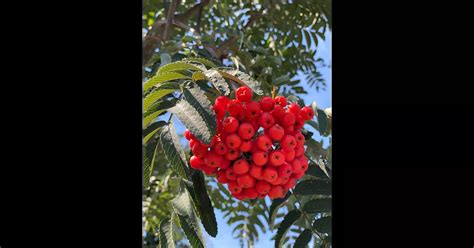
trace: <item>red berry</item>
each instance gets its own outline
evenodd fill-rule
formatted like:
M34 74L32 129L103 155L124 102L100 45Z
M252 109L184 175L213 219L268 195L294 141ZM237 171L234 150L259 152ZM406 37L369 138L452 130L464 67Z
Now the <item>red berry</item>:
M299 158L299 159L301 163L303 166L304 167L308 167L308 160L306 156L304 155Z
M217 124L217 128L216 126L217 133L221 133L223 129L223 125L221 121L217 120L216 122Z
M262 110L263 111L268 112L272 110L273 110L274 104L275 106L275 101L270 97L268 96L264 96L260 101L260 106Z
M252 161L256 164L254 165L262 166L266 164L268 160L268 156L266 152L262 151L257 151L253 153L252 154Z
M291 126L285 127L285 133L293 133L294 131L294 125L289 125Z
M314 115L314 111L311 107L307 106L306 106L301 109L301 115L305 120L309 120L313 119Z
M269 113L267 112L265 112L261 114L258 120L258 124L264 128L269 128L273 126L275 122L275 120L273 116Z
M256 140L256 144L258 148L264 151L267 151L271 149L272 147L272 141L269 136L265 135L260 135Z
M253 164L252 164L250 169L249 174L256 179L261 180L263 179L262 173L262 169L263 170L261 166L257 166Z
M300 159L301 167L303 172L306 172L308 168L308 164L306 164L302 162L301 161Z
M292 178L298 179L304 176L305 172L306 171L301 170L301 171L292 174Z
M244 175L239 175L237 178L237 183L243 188L249 188L254 186L257 180L248 174L242 174Z
M238 100L234 99L228 103L228 110L230 114L230 115L235 117L239 115L243 110L243 108L241 104Z
M228 149L228 151L225 155L225 158L228 160L236 160L240 155L240 151L235 149Z
M224 142L220 141L218 142L214 145L213 150L214 151L218 154L220 155L224 155L226 154L228 150Z
M274 118L278 120L282 118L285 114L285 111L283 107L279 105L275 105L273 110L270 112Z
M295 137L297 144L297 146L303 146L305 142L305 138L303 134L299 130L292 135Z
M296 139L291 135L285 135L281 141L281 146L283 150L294 150L296 146Z
M281 177L281 181L280 185L283 185L289 181L290 177L291 176L285 176L287 175Z
M249 87L245 86L240 86L242 87L237 88L235 92L236 99L240 101L241 102L248 102L252 99L252 95L253 95L252 91Z
M218 154L213 151L209 151L204 158L205 164L210 167L214 168L219 166L221 164L222 156Z
M279 167L278 168L278 175L283 176L287 176L287 177L291 176L292 172L293 172L292 167L290 164L285 162L284 164Z
M237 194L233 194L232 192L232 196L233 196L237 199L242 201L247 199L247 198L243 192L243 190L239 193Z
M304 146L297 146L294 151L295 151L295 157L302 157L300 156L304 155Z
M225 142L228 148L234 149L238 149L240 146L242 142L241 138L236 134L235 133L226 137L226 138Z
M255 133L255 129L254 128L251 124L247 123L242 123L238 128L238 134L242 139L247 140L251 138L252 138Z
M228 104L230 101L230 99L228 97L224 96L221 96L217 97L214 103L216 104L214 105L219 105L224 107L225 111L227 108Z
M260 128L260 126L257 119L251 119L253 120L248 120L248 123L250 123L254 129L256 133L256 131Z
M290 112L287 113L286 112L282 118L282 120L281 122L284 127L287 127L295 124L295 122L296 118L294 114Z
M231 181L228 183L228 187L231 192L231 193L235 194L239 194L242 190L242 187L238 185L239 184L235 181Z
M275 99L275 104L284 107L287 105L287 99L283 96L277 96Z
M229 116L231 117L227 117L223 122L223 130L228 133L233 133L237 131L239 127L239 122L235 117Z
M195 143L197 144L194 144L191 150L194 155L200 158L202 158L207 155L208 150L207 148L199 143Z
M286 189L282 186L290 180L290 176L283 176L282 178L281 176L281 181L280 185L281 185L283 189ZM285 192L284 194L286 194Z
M184 132L184 134L185 138L189 141L191 138L191 133L187 128Z
M226 159L227 158L222 158L221 161L221 163L218 167L222 169L227 169L230 165L230 160Z
M275 186L271 186L270 191L269 189L268 195L271 199L280 198L284 196L283 194L283 190L281 186L277 185Z
M293 103L288 106L288 111L294 114L295 114L295 116L299 115L300 111L300 107L297 103Z
M190 160L190 164L192 168L197 169L202 169L202 164L204 164L204 161L198 157L194 155L192 156L191 156Z
M295 159L291 162L292 168L292 172L294 173L298 173L302 171L302 165L299 159Z
M229 182L229 180L226 175L226 171L224 170L219 170L217 173L217 181L222 184L225 184Z
M295 179L290 177L288 181L281 186L285 189L289 189L294 187L296 183L296 180Z
M252 149L253 145L253 141L249 139L250 140L242 140L242 143L240 147L239 148L240 151L243 152L248 152Z
M278 141L282 139L285 133L284 130L284 128L277 124L276 124L271 127L270 128L268 132L269 137L273 139L274 141Z
M225 170L226 176L229 180L235 180L237 179L237 175L233 169L232 167L229 167Z
M295 125L295 129L299 129L303 128L303 127L305 123L305 121L301 115L297 115L296 117L294 127Z
M237 119L242 122L246 121L245 113L244 109L245 111L244 107L241 108L243 108L241 112L236 116Z
M269 184L275 185L279 185L282 184L282 177L277 177L276 180L275 180Z
M291 162L294 158L295 160L295 150L283 150L284 156L285 154L285 159L287 162Z
M259 194L258 193L255 189L256 188L244 188L243 190L243 194L249 198L249 199L253 199L257 198Z
M211 176L216 174L217 172L217 168L210 167L205 164L203 164L202 167L202 169L206 175Z
M225 115L225 111L226 111L224 106L222 105L214 105L213 108L216 114L216 118L219 120L221 120Z
M250 167L249 168L249 163L244 159L238 159L240 160L236 160L233 165L233 168L236 174L240 174L238 175L244 174L248 172Z
M253 142L253 143L250 153L252 154L258 151L260 151L260 150L257 145L256 143L257 143L255 139Z
M260 111L260 106L259 102L252 101L252 102L247 103L246 102L244 110L245 116L248 120L255 119L259 116L261 109Z
M264 180L268 182L272 182L276 180L278 176L278 173L276 169L272 167L267 167L263 169L262 175Z
M285 161L285 157L282 151L278 150L274 150L276 151L272 151L269 156L269 160L270 164L274 166L278 166L282 165Z
M192 148L197 144L199 144L199 141L195 139L191 139L189 142L189 146L192 151Z
M265 195L270 191L271 185L267 182L262 180L258 180L255 186L256 191L260 194Z

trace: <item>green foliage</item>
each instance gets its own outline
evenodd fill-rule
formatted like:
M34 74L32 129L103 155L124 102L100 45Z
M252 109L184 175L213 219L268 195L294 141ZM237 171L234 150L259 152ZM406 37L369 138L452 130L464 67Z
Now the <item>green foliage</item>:
M179 222L186 236L190 242L193 248L204 247L204 239L200 228L198 219L194 210L193 205L192 199L188 191L184 188L182 188L180 193L173 199L171 203L175 212L179 218Z
M191 176L193 185L194 192L193 193L195 196L196 201L195 201L197 209L203 225L208 234L212 236L212 237L216 237L218 230L216 218L214 213L214 209L208 195L206 184L203 173L200 171L194 171Z
M307 202L306 203L303 208L303 210L307 213L311 214L316 213L326 213L331 211L332 198L321 198L317 199L314 199Z
M179 62L170 63L160 67L157 72L156 75L158 76L162 75L166 73L170 73L175 71L196 70L201 70L201 68L190 63L178 61ZM152 79L149 80L153 80L153 77Z
M310 229L306 229L302 232L301 232L297 239L295 241L294 248L306 248L311 240L312 236L312 232Z
M156 119L159 115L163 113L168 109L174 106L175 106L177 99L173 97L173 98L160 101L154 103L143 115L144 116L143 123L143 128L146 128L144 132L148 132L153 130L155 129L149 129L148 125Z
M283 243L281 240L286 234L291 225L301 217L301 213L298 209L294 209L288 213L280 224L275 238L275 248L277 248L281 247L281 243Z
M172 169L179 175L186 178L187 172L187 166L186 160L187 160L178 138L172 122L170 122L167 126L162 129L160 137L160 141L165 155L167 159L170 163Z
M179 85L175 83L169 82L161 84L159 86L154 89L151 93L146 96L143 102L143 106L145 111L149 109L151 105L161 98L166 95L174 92L179 89Z
M330 182L325 180L313 179L308 179L310 180L305 180L298 183L295 188L294 193L300 195L327 195L331 194L332 187Z
M313 228L314 228L320 232L322 233L326 233L331 234L331 224L332 220L331 216L326 216L315 220L313 224Z
M270 225L273 226L279 208L284 204L291 194L289 191L283 198L278 198L273 200L271 205L270 208L269 213Z
M205 70L204 73L205 77L217 88L222 95L226 95L226 96L230 94L230 89L228 84L225 80L223 76L218 72L220 71L215 69Z
M235 236L242 246L252 247L259 238L259 234L276 230L275 246L294 242L294 247L304 247L312 240L320 247L330 247L330 222L331 172L332 168L331 145L326 146L315 137L331 137L331 125L332 117L329 111L317 108L316 103L311 104L316 114L315 119L307 123L303 132L305 136L309 166L303 181L299 182L293 193L288 193L285 198L272 200L271 205L261 199L250 201L236 201L223 186L188 167L188 148L181 145L182 134L174 130L173 122L176 118L204 143L209 143L216 130L215 116L211 104L218 95L233 95L236 88L242 85L250 86L257 98L274 93L284 95L292 102L305 103L299 96L308 92L302 87L304 83L317 90L325 88L325 82L319 70L326 66L325 62L315 56L318 45L332 25L331 12L331 0L302 1L261 1L251 2L231 0L217 1L180 1L174 12L174 19L169 30L169 37L164 37L165 24L171 1L143 1L144 51L144 80L143 84L144 108L143 118L144 170L144 225L146 233L145 243L156 246L158 238L162 247L180 246L185 237L193 247L205 247L200 223L209 235L216 236L218 228L213 208L222 211ZM304 75L305 80L295 80L297 73Z
M170 218L166 217L161 221L159 228L160 246L162 248L174 248L175 246L175 242L173 238L173 232L172 225L175 224L171 222Z
M187 88L183 89L183 96L173 108L169 109L169 111L178 117L185 127L189 129L199 140L207 144L211 143L211 139L215 132L216 128L215 113L211 105L211 103L202 90L197 87L192 88Z
M173 81L179 79L184 79L188 78L189 79L190 78L180 73L179 73L171 71L170 72L166 72L164 73L158 74L147 81L143 86L143 88L145 91L152 87L156 85L164 82Z
M153 169L154 164L154 160L156 156L156 149L159 143L155 142L150 144L149 144L143 149L144 157L143 165L144 167L144 177L143 181L144 183L144 187L147 188L149 184L149 182Z
M237 70L223 70L225 71L221 71L222 76L227 79L231 80L241 85L248 86L255 93L259 95L261 95L265 92L263 92L261 83L255 80L254 80L247 74Z

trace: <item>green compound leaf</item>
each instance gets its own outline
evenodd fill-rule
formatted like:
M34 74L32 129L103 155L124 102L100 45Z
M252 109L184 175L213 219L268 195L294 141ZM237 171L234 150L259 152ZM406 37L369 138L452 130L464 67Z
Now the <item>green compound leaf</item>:
M160 136L160 140L163 151L167 159L170 163L173 170L179 175L184 178L186 178L187 173L186 158L185 154L175 130L172 121L167 126L163 127Z
M277 233L275 237L275 248L280 248L283 242L280 241L284 240L284 238L288 230L294 222L295 222L301 217L301 213L299 209L294 209L288 213L280 224L278 228Z

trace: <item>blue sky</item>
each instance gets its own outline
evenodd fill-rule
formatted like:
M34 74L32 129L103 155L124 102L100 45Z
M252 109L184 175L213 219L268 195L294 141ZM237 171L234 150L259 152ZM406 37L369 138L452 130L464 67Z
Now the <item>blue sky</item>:
M307 85L304 77L299 76L295 79L301 79L301 86L309 93L306 95L301 95L306 104L311 104L311 102L316 101L319 108L324 109L332 106L331 101L332 87L331 68L326 67L319 69L325 79L327 85L325 90L316 91L316 88L311 88ZM219 210L215 209L215 212L218 224L218 234L216 238L211 238L205 231L207 247L214 248L219 248L223 247L230 248L240 248L238 240L233 238L232 233L232 227L228 226L222 214ZM319 41L319 47L316 56L324 59L325 63L331 65L332 60L331 53L332 34L328 31L326 34L326 41ZM259 248L274 247L274 241L269 239L276 233L268 231L264 234L260 233L258 242L256 242L254 247ZM177 133L183 133L185 129L176 117L173 117L173 122L175 125ZM314 139L319 140L322 138L315 132ZM328 144L328 141L325 137L324 142L325 148ZM164 121L168 119L168 114L163 117ZM182 142L185 144L186 142L183 138Z

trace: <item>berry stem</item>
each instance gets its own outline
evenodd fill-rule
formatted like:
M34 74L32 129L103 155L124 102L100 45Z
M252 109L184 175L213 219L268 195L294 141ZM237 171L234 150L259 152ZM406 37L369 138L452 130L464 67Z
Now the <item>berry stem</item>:
M276 88L275 85L272 85L272 99L275 99L276 92Z

